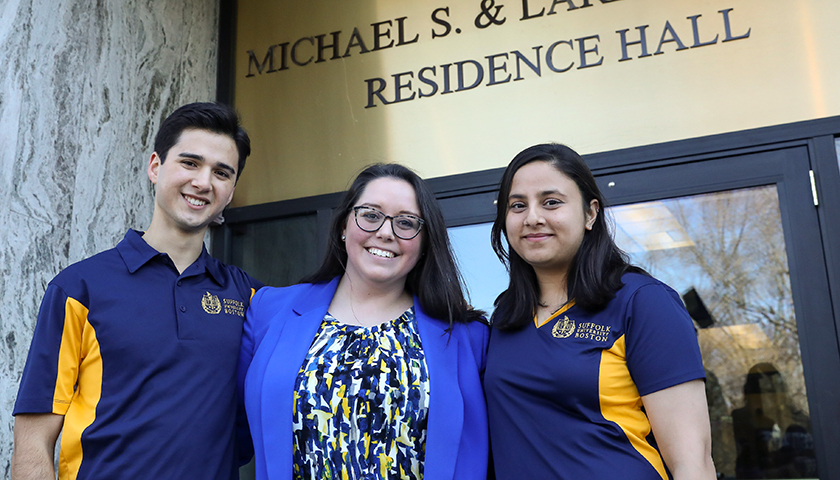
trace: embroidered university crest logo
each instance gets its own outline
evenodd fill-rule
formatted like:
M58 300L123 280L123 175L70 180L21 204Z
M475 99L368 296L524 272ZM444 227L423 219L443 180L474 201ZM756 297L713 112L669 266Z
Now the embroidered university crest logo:
M209 314L219 314L221 311L221 304L218 297L214 295L209 292L206 292L201 301L202 306L205 311Z
M569 319L568 316L564 316L561 320L559 318L552 329L552 335L556 338L566 338L570 336L574 333L576 326L574 320Z

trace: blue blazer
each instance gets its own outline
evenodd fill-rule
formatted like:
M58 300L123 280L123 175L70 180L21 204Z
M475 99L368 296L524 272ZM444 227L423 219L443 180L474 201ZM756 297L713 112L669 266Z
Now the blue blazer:
M293 432L292 427L293 391L297 375L338 286L337 278L328 283L301 284L283 288L262 288L254 295L247 313L239 363L240 390L243 394L255 453L256 479L261 480L292 479ZM489 328L479 322L454 325L451 336L446 331L449 323L426 316L415 296L414 302L417 325L429 371L430 391L424 470L424 477L433 480L487 479L488 431L486 407L481 380L484 370Z

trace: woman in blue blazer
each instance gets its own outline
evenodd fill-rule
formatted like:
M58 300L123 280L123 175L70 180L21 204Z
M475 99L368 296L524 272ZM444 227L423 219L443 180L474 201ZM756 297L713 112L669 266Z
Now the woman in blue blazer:
M319 270L298 285L285 288L263 288L255 295L248 310L240 360L240 380L255 450L256 477L262 479L335 478L486 479L488 456L487 414L481 383L489 332L479 313L465 302L441 212L431 191L413 171L396 164L370 166L357 177L338 209L331 227L327 257Z

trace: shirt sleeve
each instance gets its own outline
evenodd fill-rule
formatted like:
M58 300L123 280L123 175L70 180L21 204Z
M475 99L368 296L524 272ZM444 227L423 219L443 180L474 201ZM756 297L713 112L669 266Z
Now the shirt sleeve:
M253 298L253 295L259 290L266 285L263 284L263 283L247 274L246 275L246 276L250 285L251 291L251 298Z
M21 381L13 414L26 413L53 413L62 415L66 413L74 394L78 378L82 352L82 337L87 319L87 308L79 301L69 296L58 286L50 283L42 301L33 337Z
M695 328L682 302L676 292L663 284L652 284L640 287L631 299L627 310L626 351L628 368L641 396L696 379L705 378L704 370Z

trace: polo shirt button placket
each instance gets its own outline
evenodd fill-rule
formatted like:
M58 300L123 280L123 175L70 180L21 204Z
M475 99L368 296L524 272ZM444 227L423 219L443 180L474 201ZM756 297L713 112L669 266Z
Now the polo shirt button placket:
M182 304L179 308L181 312L186 312L186 307L183 305Z

